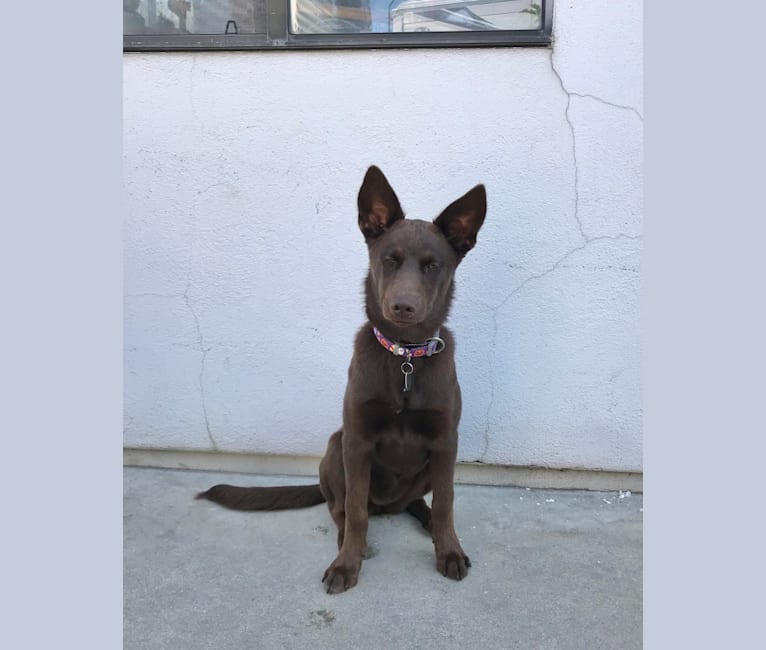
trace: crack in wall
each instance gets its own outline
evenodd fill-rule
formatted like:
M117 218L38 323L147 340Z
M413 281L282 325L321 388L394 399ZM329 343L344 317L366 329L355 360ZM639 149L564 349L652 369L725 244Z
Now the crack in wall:
M194 80L197 63L197 54L192 52L192 62L189 75L189 102L192 115L198 124L202 132L207 135L208 131L203 121L198 115L194 101Z
M212 189L212 188L221 186L226 184L222 181L217 181L217 182L210 184L205 187L201 189L197 190L196 194L201 195L206 193Z
M560 74L556 69L553 60L555 48L553 45L550 49L550 62L552 70L556 76L560 84L562 89L568 96L567 113L569 108L569 101L572 96L583 98L591 99L602 104L618 109L632 111L639 119L643 124L643 115L633 106L621 104L607 100L591 93L581 93L568 90L565 86L562 78Z
M496 347L498 332L498 312L505 305L519 292L531 282L544 277L558 269L569 257L582 250L594 242L606 240L615 241L622 238L634 240L639 240L643 237L620 234L613 236L590 236L585 232L579 212L579 174L575 128L570 116L571 101L573 97L590 99L614 108L632 111L643 123L643 117L638 110L633 107L614 103L589 93L579 93L568 90L554 62L554 47L551 47L549 60L551 69L567 99L564 115L572 137L572 153L574 176L574 216L579 233L583 240L583 244L570 250L553 263L546 270L531 275L514 288L493 310L493 320L492 348ZM489 359L490 389L490 399L486 411L483 449L476 462L484 462L489 446L490 419L495 400L494 362L491 353ZM515 268L511 263L510 268Z
M624 373L625 368L620 368L617 370L611 372L609 379L609 404L607 408L608 413L615 419L615 410L618 405L616 393L617 391L617 383Z
M574 254L584 249L592 243L599 241L616 241L620 239L639 240L643 239L641 235L635 236L620 233L617 235L605 235L588 238L586 242L580 246L573 248L556 261L547 269L539 273L531 275L522 282L496 307L496 311L505 305L510 299L530 282L534 280L539 279L549 274L559 268L561 264Z
M587 98L611 107L623 110L628 110L634 113L643 124L643 117L637 109L631 106L614 103L592 94L588 93L580 93L568 90L564 83L561 75L556 68L554 61L554 48L552 47L549 53L550 68L556 77L562 90L567 97L567 102L564 113L572 138L572 153L574 168L574 192L575 196L574 217L578 225L579 232L585 241L588 242L589 238L586 234L579 213L579 170L578 166L575 129L570 116L571 101L572 97Z
M635 240L641 240L643 237L621 234L615 235L602 235L588 238L585 243L568 251L543 271L529 276L514 288L493 310L493 317L492 350L497 346L498 326L498 312L503 307L518 293L531 282L542 278L559 269L566 260L576 253L583 250L594 242L603 241L616 241L622 239ZM482 451L476 462L486 462L485 457L489 447L490 418L495 399L494 364L494 357L490 353L489 360L490 388L490 398L485 417L486 423L484 433L484 443Z
M643 124L643 117L639 111L633 106L619 104L612 102L591 94L585 93L586 94L564 90L571 96L575 96L581 98L588 98L608 106L633 112Z
M569 114L572 94L565 87L562 77L556 69L553 59L554 53L554 49L550 48L550 65L553 72L558 80L562 90L567 95L567 102L564 114L571 133L572 141L572 154L574 169L574 192L575 196L574 217L577 223L580 234L587 244L588 238L584 230L582 222L579 216L579 172L577 160L576 141L575 129Z
M218 451L218 447L211 430L206 405L206 398L204 386L204 381L205 361L209 348L205 348L198 317L191 304L188 294L191 282L187 277L187 284L183 296L186 305L193 317L195 324L200 352L202 353L199 381L204 419L207 434L214 451Z

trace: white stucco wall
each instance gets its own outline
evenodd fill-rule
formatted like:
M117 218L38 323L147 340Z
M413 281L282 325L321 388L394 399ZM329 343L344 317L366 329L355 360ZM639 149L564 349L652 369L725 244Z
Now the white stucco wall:
M430 218L477 182L487 185L489 211L477 245L460 267L451 324L458 338L457 360L464 398L459 459L491 463L637 471L642 467L640 308L639 304L642 213L642 3L597 1L556 4L553 48L528 48L222 53L124 54L125 310L125 445L130 447L200 449L321 456L329 434L339 426L342 396L353 334L364 320L361 292L367 253L356 223L355 197L366 166L377 163L389 178L409 217Z

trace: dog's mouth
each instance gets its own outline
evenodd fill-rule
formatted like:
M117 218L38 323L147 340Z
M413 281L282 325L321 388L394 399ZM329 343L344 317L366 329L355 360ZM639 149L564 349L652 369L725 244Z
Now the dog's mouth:
M387 318L388 322L398 327L406 327L416 325L420 322L413 319L407 319Z
M384 317L390 324L400 328L405 328L417 325L421 322L421 318L416 313L412 313L403 315L399 314L392 310L384 309L383 312Z

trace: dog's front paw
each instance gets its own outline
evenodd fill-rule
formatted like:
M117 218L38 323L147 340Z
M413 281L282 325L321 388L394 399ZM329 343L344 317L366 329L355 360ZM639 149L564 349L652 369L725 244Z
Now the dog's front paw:
M357 563L345 561L339 556L327 569L324 574L322 581L328 594L340 593L354 587L357 583L362 561L356 562Z
M437 570L443 575L451 579L460 581L468 574L468 568L472 565L469 558L459 547L457 550L441 553L437 553Z

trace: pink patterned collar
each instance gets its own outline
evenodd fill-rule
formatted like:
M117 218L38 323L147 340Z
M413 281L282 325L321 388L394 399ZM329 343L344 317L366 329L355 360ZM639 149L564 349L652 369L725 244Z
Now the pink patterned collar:
M403 344L392 341L383 335L377 328L373 326L373 332L376 338L382 346L395 355L403 357L409 362L413 358L421 357L425 356L429 357L442 351L446 345L443 339L439 337L440 331L439 329L434 336L429 338L425 342L418 344Z

